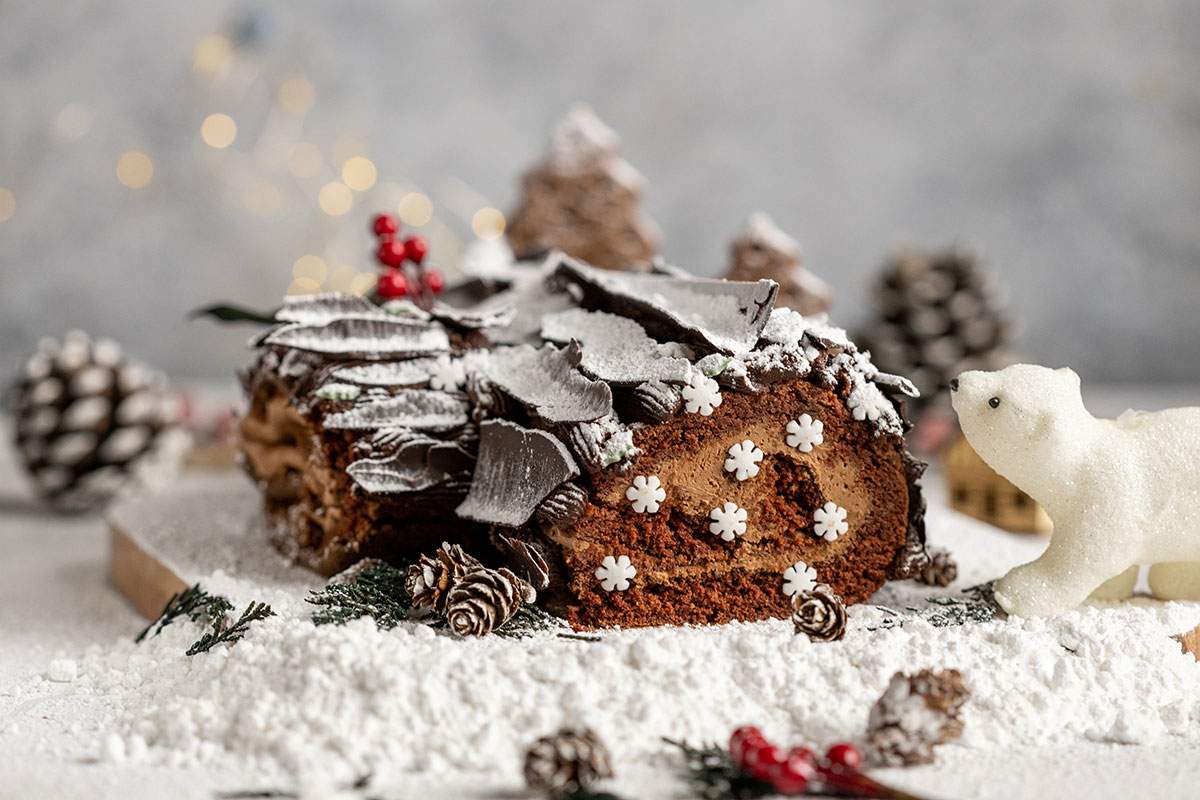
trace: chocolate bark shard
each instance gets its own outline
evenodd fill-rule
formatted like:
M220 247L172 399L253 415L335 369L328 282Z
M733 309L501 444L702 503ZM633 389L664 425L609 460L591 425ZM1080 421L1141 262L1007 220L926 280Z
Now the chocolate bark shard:
M437 362L435 358L416 358L402 361L385 361L337 367L330 375L333 380L365 386L386 387L414 387L426 384Z
M458 516L471 520L508 527L517 527L527 522L543 499L564 482L578 476L579 470L566 447L554 436L543 431L527 428L505 420L488 420L481 425L480 449L472 483L466 499L457 508Z
M510 305L491 304L484 306L469 308L458 308L442 303L436 303L430 313L433 318L452 327L468 330L480 330L508 326L515 318L517 314L516 308Z
M443 328L421 321L372 316L339 317L320 326L297 323L277 328L266 337L263 343L336 356L371 358L404 358L448 352L450 344L447 334Z
M575 339L582 344L581 370L589 376L617 385L635 385L648 381L687 382L691 367L687 360L667 355L655 341L646 334L644 328L633 320L602 311L590 311L576 308L547 316L542 323L542 336L548 340L565 343Z
M464 426L468 420L468 403L464 397L440 391L407 389L383 398L369 398L361 400L348 410L331 414L322 421L325 429L372 430L386 428L405 427L422 431L448 431Z
M349 317L370 317L386 319L388 315L364 297L336 293L325 293L325 294L290 296L286 298L283 305L275 314L275 321L286 323L295 323L312 326L324 325L337 319Z
M578 287L582 295L582 306L637 318L652 335L694 343L726 353L737 354L752 350L769 318L778 289L778 283L765 279L754 282L739 282L698 278L685 279L666 275L603 271L563 256L554 274L556 280Z
M505 393L523 404L530 412L551 423L585 422L601 418L612 412L612 392L607 384L589 379L577 371L582 355L578 343L573 342L559 350L550 345L539 349L526 345L493 352L484 367L488 379Z
M409 443L390 457L378 459L368 458L353 462L347 468L347 472L359 487L370 493L408 493L424 491L445 481L450 473L432 466L429 462L429 452L433 442L426 440Z

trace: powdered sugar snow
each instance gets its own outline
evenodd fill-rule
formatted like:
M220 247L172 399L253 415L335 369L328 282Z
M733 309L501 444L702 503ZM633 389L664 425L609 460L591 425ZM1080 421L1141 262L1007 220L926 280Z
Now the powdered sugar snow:
M752 721L780 740L818 744L861 737L869 710L895 671L951 667L962 670L973 693L964 708L965 735L943 751L954 761L1024 745L1077 745L1083 741L1200 743L1200 666L1169 637L1200 620L1200 605L1139 600L1121 605L1094 605L1048 620L1008 620L935 628L922 613L927 596L958 592L894 583L874 598L882 606L853 606L845 641L812 644L783 621L698 628L661 628L607 633L593 643L540 634L526 639L459 639L416 623L381 632L366 618L343 626L314 627L302 598L315 579L278 561L261 530L245 526L254 516L254 494L223 478L205 491L226 491L226 510L215 519L199 514L204 502L166 495L120 513L146 519L176 508L173 533L147 545L171 550L169 560L190 579L230 595L239 607L251 598L272 601L280 615L256 624L239 644L189 658L182 654L199 633L189 621L177 622L139 646L128 639L72 656L78 664L72 687L106 709L92 755L190 767L229 760L261 770L352 776L371 771L451 775L480 770L503 783L517 784L520 752L530 740L565 724L589 724L610 745L618 765L650 764L663 749L662 735L697 741L723 740L734 726ZM1041 541L1006 535L933 506L930 538L958 553L963 585L991 578L1038 553ZM23 700L62 689L40 679L15 688ZM193 539L208 530L217 546L203 549Z

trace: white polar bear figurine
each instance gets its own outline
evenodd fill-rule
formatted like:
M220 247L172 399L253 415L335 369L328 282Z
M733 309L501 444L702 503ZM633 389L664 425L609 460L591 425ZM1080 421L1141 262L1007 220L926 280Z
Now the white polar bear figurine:
M1200 600L1200 408L1179 408L1150 413L1127 411L1115 420L1092 417L1082 402L1079 377L1071 370L1020 364L995 372L969 371L950 382L952 403L966 437L978 454L1000 474L1044 506L1054 523L1053 537L1044 554L1033 562L1013 569L995 585L995 598L1008 613L1021 616L1050 615L1069 610L1090 597L1114 601L1132 595L1139 564L1151 564L1149 579L1152 592L1160 599Z

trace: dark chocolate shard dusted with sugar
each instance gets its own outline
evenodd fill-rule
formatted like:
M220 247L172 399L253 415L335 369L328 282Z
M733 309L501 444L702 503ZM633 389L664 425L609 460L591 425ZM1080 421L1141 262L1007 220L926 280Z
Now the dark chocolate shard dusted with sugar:
M433 318L449 326L465 330L480 330L508 326L516 316L517 312L513 306L497 304L493 306L474 308L458 308L442 303L436 303L429 313Z
M468 420L468 402L463 396L440 391L405 389L387 397L362 399L349 409L329 415L322 421L325 429L370 430L388 428L405 427L421 431L450 431L464 426Z
M466 498L457 508L458 516L475 521L507 527L519 527L528 521L541 502L562 483L578 476L579 470L568 449L554 435L535 429L529 429L506 420L488 420L481 424L478 459L470 489Z
M526 345L492 352L484 368L488 379L505 393L521 403L532 413L551 423L566 423L596 420L612 412L612 391L606 383L589 379L576 370L582 358L581 347L574 342L560 349L548 345L539 349Z
M416 358L402 361L388 361L372 362L338 367L330 374L332 380L364 386L381 387L412 387L425 385L437 364L437 358Z
M447 352L450 346L447 334L443 328L420 321L370 316L341 317L323 325L291 324L272 331L262 344L281 346L334 356L369 358L406 358Z
M550 315L543 320L542 334L545 339L562 343L577 339L582 345L581 370L589 376L612 384L633 386L647 381L687 382L691 368L689 361L666 354L636 321L610 313L576 308Z
M583 307L612 312L637 319L652 336L668 339L675 339L732 354L746 353L753 349L770 315L778 289L777 282L765 279L754 282L742 282L599 270L564 256L555 271L555 279L581 290Z
M337 293L326 293L311 295L295 295L285 298L284 304L275 314L275 321L286 323L297 323L305 325L324 325L337 319L349 317L371 317L387 319L388 315L364 297Z
M359 487L369 493L384 493L388 494L421 492L446 481L452 473L434 466L431 462L429 456L433 440L414 441L402 447L391 457L362 459L349 464L347 472Z

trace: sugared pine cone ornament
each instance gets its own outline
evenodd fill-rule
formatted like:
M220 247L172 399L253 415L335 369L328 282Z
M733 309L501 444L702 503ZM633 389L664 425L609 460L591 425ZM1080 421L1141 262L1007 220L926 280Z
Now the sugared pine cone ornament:
M610 752L591 729L576 730L564 729L555 734L542 737L535 741L526 752L523 770L526 785L533 791L544 792L553 797L573 793L587 788L597 781L613 777Z
M845 605L841 597L828 585L820 584L811 591L799 593L793 597L793 610L792 619L796 634L806 634L811 641L837 641L844 637L847 624L847 614Z
M921 583L931 586L946 587L950 585L957 579L958 571L957 563L951 554L942 548L931 552L928 561L918 572L916 576Z
M679 389L664 382L655 380L642 383L635 388L633 393L637 414L648 421L653 422L663 422L675 416L682 406L682 395Z
M443 543L434 555L421 555L417 562L408 568L405 585L414 608L444 614L446 610L449 592L458 581L471 570L481 568L480 562L465 552L460 545Z
M576 483L568 482L561 485L542 501L535 512L536 519L541 523L548 526L561 525L568 525L576 521L582 513L588 499L588 492Z
M177 465L189 439L179 426L163 376L125 358L117 344L110 340L93 340L84 333L75 330L61 340L45 339L27 362L11 394L16 447L38 493L56 510L78 512L102 506L124 487L145 478L151 479Z
M483 636L502 626L525 602L533 602L536 598L536 592L531 585L506 568L495 570L484 567L477 567L467 572L451 585L447 595L445 616L450 629L458 636Z
M868 760L878 766L895 766L931 763L934 759L934 747L956 739L962 734L963 724L959 714L970 693L959 670L950 669L941 671L925 670L912 675L897 672L870 712L866 737Z

